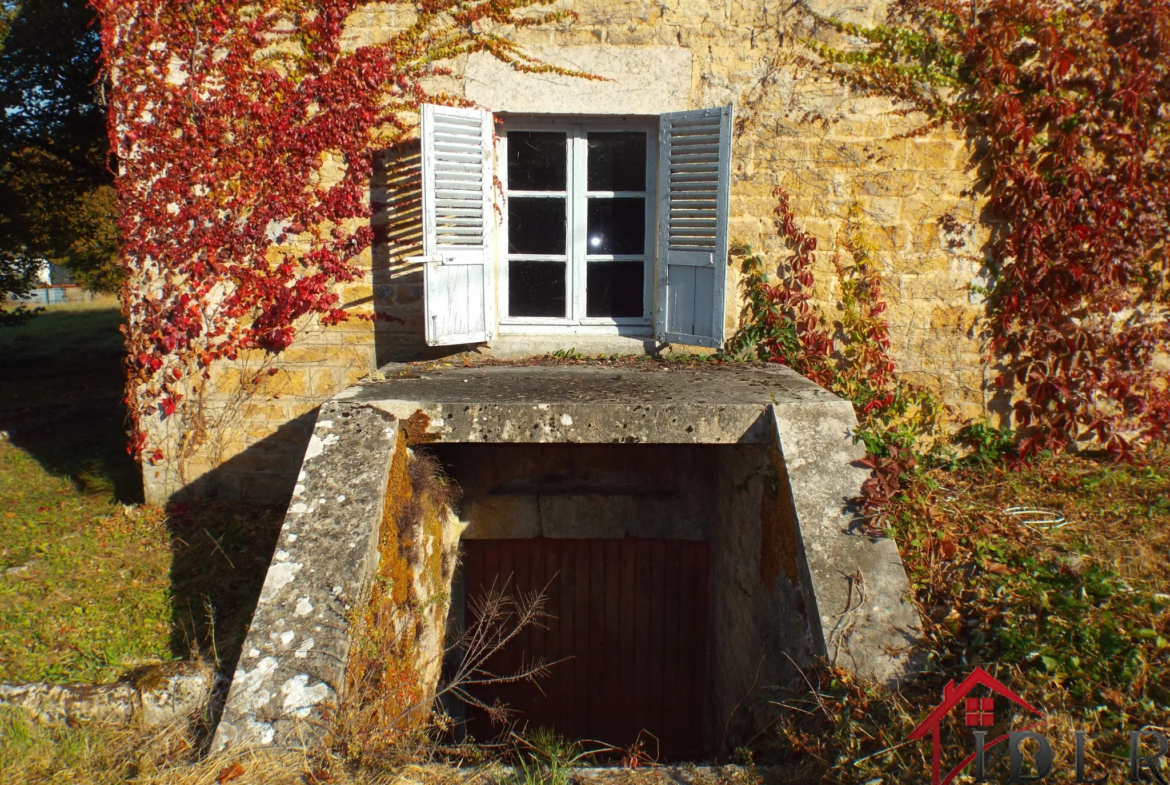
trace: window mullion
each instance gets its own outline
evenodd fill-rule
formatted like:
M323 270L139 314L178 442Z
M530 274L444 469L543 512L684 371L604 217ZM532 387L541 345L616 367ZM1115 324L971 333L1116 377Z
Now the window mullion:
M568 246L571 288L570 297L571 309L569 317L578 324L585 313L586 262L585 258L587 225L587 199L585 192L587 153L586 137L581 125L573 125L569 136L570 158L568 184L571 205L570 212L571 217Z

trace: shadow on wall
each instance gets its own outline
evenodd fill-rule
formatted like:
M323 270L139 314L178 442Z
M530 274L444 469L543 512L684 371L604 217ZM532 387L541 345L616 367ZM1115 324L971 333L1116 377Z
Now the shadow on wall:
M405 259L422 254L421 165L420 142L414 141L376 155L370 188L371 225L374 231L372 254L372 282L374 310L378 317L374 331L374 356L378 367L388 363L441 358L471 348L466 346L427 347L424 342L422 265ZM175 497L177 501L196 499L288 504L318 410L312 409L195 480Z
M375 156L371 187L371 223L374 233L372 276L375 310L379 317L375 331L375 352L378 367L393 362L438 359L473 348L467 345L428 347L424 338L424 282L422 265L406 259L423 254L421 148L416 139Z
M317 417L317 408L283 424L273 432L194 480L172 497L174 501L200 500L215 501L227 501L242 500L270 504L286 505L296 483L296 478Z

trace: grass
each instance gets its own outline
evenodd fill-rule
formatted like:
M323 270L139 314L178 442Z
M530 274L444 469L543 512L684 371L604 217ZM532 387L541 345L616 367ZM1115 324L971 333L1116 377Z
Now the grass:
M105 303L54 307L20 327L0 330L0 428L9 434L0 451L0 681L109 682L144 660L172 657L169 536L164 511L139 506L141 491L134 465L126 454L120 402L121 390L119 312Z
M237 504L207 503L161 506L143 505L139 470L127 454L122 392L120 313L101 302L52 307L20 327L0 329L0 427L8 436L0 442L0 681L114 682L144 662L196 656L219 660L230 670L242 643L280 524L280 511Z
M0 515L4 515L0 546L0 681L109 682L144 660L171 657L170 540L165 517L158 509L122 506L109 491L81 491L70 478L51 475L32 456L10 445L0 443Z
M1131 465L1114 465L1089 457L1055 457L1017 471L997 460L920 472L892 510L892 533L899 546L925 626L924 675L893 693L827 668L808 675L818 694L778 698L793 711L755 749L757 759L789 768L796 782L900 781L907 773L929 771L929 744L906 742L911 731L940 700L945 682L962 679L979 665L1048 715L1043 730L1052 741L1058 762L1071 760L1072 730L1088 731L1093 770L1120 777L1128 747L1127 731L1146 726L1166 728L1170 700L1170 450L1156 448ZM948 728L956 746L970 746L968 729ZM1018 515L1012 507L1037 511Z

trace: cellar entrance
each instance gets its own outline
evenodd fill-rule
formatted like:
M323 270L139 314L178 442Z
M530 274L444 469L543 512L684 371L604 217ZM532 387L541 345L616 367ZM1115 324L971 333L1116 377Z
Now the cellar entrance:
M645 752L659 760L698 758L702 751L708 588L708 542L629 538L600 540L538 538L506 540L468 540L463 545L463 586L468 608L494 587L506 586L512 593L545 592L547 616L540 625L528 626L486 666L499 675L521 672L537 659L552 663L548 676L537 683L523 682L484 686L472 691L476 698L490 706L500 701L514 711L521 726L553 728L569 739L590 739L624 749L640 741ZM472 709L467 716L467 731L478 738L489 738L497 732L484 712Z
M386 367L383 380L355 386L322 404L216 735L216 744L303 745L321 734L355 641L354 606L370 596L381 560L393 555L394 536L412 577L396 617L413 616L417 678L410 690L436 689L446 622L466 628L470 599L493 579L523 590L547 587L550 615L543 628L527 631L487 667L504 677L527 657L563 658L536 692L489 685L484 697L510 703L520 726L551 725L572 740L593 737L624 746L644 730L658 739L644 751L663 760L722 754L755 737L784 709L777 695L808 690L799 668L819 657L863 676L892 684L906 672L920 629L895 544L865 536L851 504L867 474L851 405L782 367L730 363L697 367L633 360L610 363ZM389 509L406 510L407 448L431 453L463 491L462 500L433 526L397 531L385 529ZM454 715L483 742L500 734L478 716Z
M466 526L461 535L459 564L452 589L451 628L466 629L477 622L477 602L495 588L515 598L543 591L546 616L540 624L527 627L502 650L483 663L484 670L503 678L526 671L536 660L550 663L548 675L535 682L517 681L479 686L469 691L484 705L503 704L518 729L551 728L570 740L586 739L624 750L640 742L642 752L656 760L694 760L721 746L726 718L749 685L761 656L760 620L770 615L768 636L798 641L807 624L790 595L767 607L758 593L760 522L767 468L764 451L755 445L618 444L457 444L427 446L463 492L456 513ZM449 704L465 732L480 741L496 738L502 729L483 710Z

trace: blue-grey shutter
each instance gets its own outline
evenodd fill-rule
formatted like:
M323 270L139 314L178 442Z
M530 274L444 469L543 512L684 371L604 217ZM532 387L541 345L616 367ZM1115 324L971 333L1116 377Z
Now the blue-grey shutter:
M720 348L724 338L724 305L725 301L732 124L732 106L664 114L660 117L655 331L658 341Z
M426 104L422 108L423 245L425 317L425 337L429 346L486 342L494 336L494 225L492 159L492 117L491 112Z

